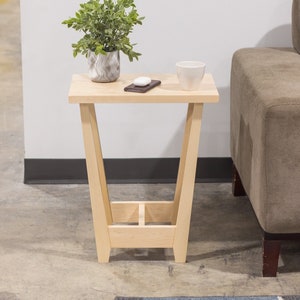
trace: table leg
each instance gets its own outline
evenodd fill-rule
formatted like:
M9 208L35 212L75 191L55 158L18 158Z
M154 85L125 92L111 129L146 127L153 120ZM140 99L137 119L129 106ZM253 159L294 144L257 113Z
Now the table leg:
M176 224L176 228L173 247L175 259L176 262L185 262L186 260L188 240L192 207L197 161L200 136L202 114L203 104L199 103L200 104L189 104L188 109L182 150L174 200L174 207L172 217L172 224Z
M98 129L97 121L94 104L80 104L81 120L82 124L83 136L85 148L88 177L92 210L95 236L98 259L99 262L108 262L111 248L108 229L108 225L112 225L112 214L109 200L102 154Z

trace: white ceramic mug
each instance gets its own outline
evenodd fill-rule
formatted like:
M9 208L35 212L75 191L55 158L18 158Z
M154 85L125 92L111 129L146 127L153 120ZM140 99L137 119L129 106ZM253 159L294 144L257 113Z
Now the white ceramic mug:
M198 61L182 61L176 63L177 76L181 87L184 90L198 90L200 87L200 85L205 73L205 67L206 67L205 63Z

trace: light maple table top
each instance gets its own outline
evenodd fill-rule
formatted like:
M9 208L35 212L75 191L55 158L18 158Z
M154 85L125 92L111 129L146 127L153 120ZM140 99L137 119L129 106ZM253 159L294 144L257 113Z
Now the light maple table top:
M134 74L121 74L120 78L116 81L111 83L95 83L90 80L87 74L74 74L72 80L69 92L69 103L81 104L96 103L214 103L219 101L219 95L211 74L205 74L199 90L195 91L185 91L180 88L176 74L148 74L144 75ZM160 80L162 84L145 93L124 92L124 88L133 82L133 80L140 76L148 76L153 79Z

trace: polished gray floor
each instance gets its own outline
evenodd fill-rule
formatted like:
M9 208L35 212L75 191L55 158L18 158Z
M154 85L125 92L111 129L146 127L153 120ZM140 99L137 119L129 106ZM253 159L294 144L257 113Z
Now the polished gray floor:
M232 198L230 184L197 184L195 190L187 264L177 264L173 262L172 252L161 249L148 250L134 249L121 249L112 251L111 262L107 264L97 264L88 190L87 185L23 185L23 144L22 91L20 57L19 0L0 0L0 168L1 172L0 181L0 299L113 299L116 295L141 296L160 296L183 295L189 296L216 295L285 295L300 294L300 245L296 243L284 243L280 264L278 278L261 278L262 253L261 248L261 233L247 197ZM111 199L172 199L175 185L142 185L109 185Z

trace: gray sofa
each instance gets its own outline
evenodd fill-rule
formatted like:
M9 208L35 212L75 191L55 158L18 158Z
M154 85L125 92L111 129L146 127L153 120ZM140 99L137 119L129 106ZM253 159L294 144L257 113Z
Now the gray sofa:
M231 154L234 165L233 192L235 196L247 194L250 200L264 235L263 244L263 276L276 276L277 272L281 240L300 238L300 53L300 0L294 0L292 10L292 24L293 48L255 48L241 49L235 52L232 59L231 82Z

